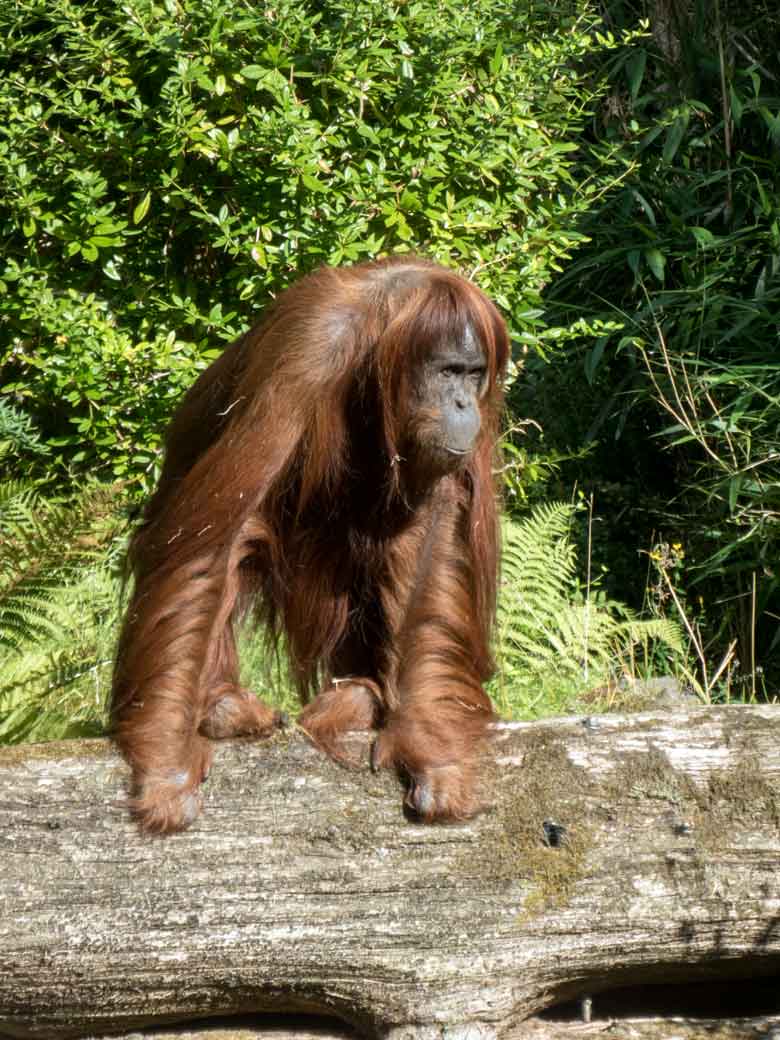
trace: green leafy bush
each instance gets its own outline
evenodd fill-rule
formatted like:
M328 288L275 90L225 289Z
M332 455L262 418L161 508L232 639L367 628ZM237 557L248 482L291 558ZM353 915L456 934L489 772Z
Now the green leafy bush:
M34 281L19 276L14 304L36 324L36 343L17 341L8 359L4 392L34 412L38 426L48 432L49 455L70 466L91 467L97 465L105 476L125 479L132 475L147 481L155 466L165 424L175 401L193 380L194 370L210 353L199 354L192 344L177 340L173 332L150 340L135 338L128 330L119 329L105 302L92 293L82 294L71 288L56 293L48 284L36 287Z
M577 239L571 216L588 207L604 186L600 170L579 185L574 175L575 142L594 98L575 66L588 49L614 42L590 35L588 9L579 4L519 5L507 1L369 0L280 0L272 6L238 6L228 0L83 0L17 0L0 8L0 326L5 355L2 384L40 423L61 461L96 466L145 482L158 445L160 423L209 343L233 337L274 291L319 263L356 262L382 252L418 250L472 273L509 313L520 342L538 342L539 292Z
M646 570L636 548L649 550L659 538L685 546L684 597L701 604L703 646L717 663L732 646L753 689L761 663L780 676L780 583L776 566L780 541L780 378L778 328L780 306L780 30L774 6L762 0L739 4L701 0L665 8L639 0L619 0L609 7L613 27L635 26L642 15L649 17L649 35L612 54L608 68L609 100L595 123L594 152L605 149L625 168L621 183L579 226L588 239L546 293L547 317L553 322L613 320L613 329L576 345L550 369L531 363L530 382L547 436L543 451L590 445L592 459L575 476L594 490L605 536L602 546L620 598L644 589ZM616 543L625 541L625 560L616 574Z

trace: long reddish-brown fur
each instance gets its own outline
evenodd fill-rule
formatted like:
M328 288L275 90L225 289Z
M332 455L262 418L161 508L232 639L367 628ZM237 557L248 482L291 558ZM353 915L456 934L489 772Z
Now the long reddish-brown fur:
M375 765L394 765L409 778L411 803L424 818L458 818L476 811L475 774L477 754L493 711L481 685L491 671L489 639L495 604L498 542L493 472L501 397L500 381L508 350L505 325L490 300L469 281L428 261L407 257L348 267L318 269L279 296L260 324L232 345L200 377L184 398L168 430L162 475L129 548L135 583L116 659L112 709L116 737L134 772L133 810L145 830L164 832L187 826L199 812L198 786L210 769L210 737L267 733L278 721L274 712L240 687L233 625L253 605L272 639L282 641L306 707L301 722L314 741L339 758L339 739L346 730L382 726L373 754ZM458 468L441 476L410 450L425 432L411 428L427 421L412 409L414 369L437 342L463 335L471 328L487 360L486 388L480 399L482 426L474 451Z

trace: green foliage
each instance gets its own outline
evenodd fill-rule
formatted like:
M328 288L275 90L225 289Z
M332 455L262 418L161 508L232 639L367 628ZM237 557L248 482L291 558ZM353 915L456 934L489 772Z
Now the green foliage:
M110 489L91 487L67 501L46 499L36 485L23 481L0 482L0 627L0 743L98 732L101 728L118 618L119 588L120 521L116 515L117 495Z
M58 295L48 285L36 286L34 281L19 279L15 305L26 305L36 324L36 338L23 345L17 342L5 371L7 379L3 389L23 406L34 410L38 424L48 432L48 449L67 469L97 467L104 476L124 479L132 476L147 483L157 461L163 431L174 403L192 381L199 356L191 344L178 341L173 333L146 342L118 329L106 306L92 294L82 296L71 288Z
M6 659L21 651L23 645L50 637L57 632L61 620L55 604L64 587L77 577L89 562L101 555L115 535L117 523L113 516L114 497L105 489L91 489L72 501L64 503L43 498L36 486L24 481L0 482L0 527L4 531L0 547L0 655Z
M118 622L119 584L114 568L99 558L85 564L63 584L49 590L43 606L47 624L44 632L16 644L12 652L0 654L0 744L102 734L105 729L105 707L109 689Z
M589 239L547 293L548 318L563 325L583 318L615 321L615 329L573 351L546 373L532 364L537 402L549 402L543 421L549 445L560 451L583 441L591 446L590 465L577 476L593 489L603 515L613 575L615 545L624 534L632 552L650 547L659 536L685 545L687 590L704 599L703 645L718 661L735 639L743 671L756 673L760 660L780 674L780 639L777 624L780 596L776 564L780 542L780 370L777 329L780 306L780 91L780 29L774 7L760 0L744 4L699 1L667 7L622 0L609 6L613 27L635 26L639 15L648 15L650 34L613 53L605 70L611 91L591 148L606 150L625 167L621 185L579 227ZM623 569L618 595L644 585L635 563Z
M664 618L638 619L629 609L591 589L582 590L578 579L575 549L570 538L574 507L561 502L537 506L528 517L520 521L506 519L503 528L502 580L498 608L497 649L499 675L491 687L498 711L513 717L531 717L569 710L591 690L648 668L659 645L669 659L682 659L684 651L678 625Z
M0 398L0 463L13 454L17 456L24 454L36 456L47 456L50 450L42 441L40 435L31 418L16 408L7 400Z
M416 0L412 1L282 0L271 7L239 7L227 0L130 0L120 6L115 0L16 0L0 9L0 328L7 349L2 384L41 424L59 459L148 482L163 419L208 343L233 338L273 292L316 264L357 261L385 252L420 250L473 273L508 311L521 342L538 342L539 292L578 238L572 216L588 207L604 186L599 170L579 185L572 174L575 142L594 100L575 65L595 42L580 4L521 6L507 0Z
M262 628L258 628L255 620L250 616L238 631L238 640L241 682L244 687L253 691L266 703L286 713L291 718L296 716L301 709L301 703L285 658L269 649L268 641Z

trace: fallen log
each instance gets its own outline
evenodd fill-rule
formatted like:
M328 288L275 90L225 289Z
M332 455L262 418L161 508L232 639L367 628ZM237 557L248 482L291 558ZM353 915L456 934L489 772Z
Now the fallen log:
M780 710L770 705L552 720L498 726L483 774L491 809L462 825L426 826L404 818L397 777L337 767L290 729L263 743L231 742L220 746L205 794L205 811L191 830L162 840L140 837L122 805L128 771L108 742L91 740L0 750L0 1034L17 1037L77 1037L250 1012L325 1014L342 1020L363 1035L461 1040L506 1034L539 1008L642 984L780 976Z

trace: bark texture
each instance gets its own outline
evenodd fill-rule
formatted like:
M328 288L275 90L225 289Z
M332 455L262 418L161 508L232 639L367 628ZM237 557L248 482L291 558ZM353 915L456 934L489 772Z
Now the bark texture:
M233 742L218 748L202 815L190 831L162 839L141 838L123 809L127 770L107 741L21 747L0 752L0 1035L62 1037L127 1031L142 1026L260 1011L327 1014L343 1020L364 1035L479 1040L514 1031L530 1013L564 1000L645 983L780 976L780 710L773 707L702 708L668 715L602 716L499 726L483 771L490 811L465 824L424 826L403 818L399 781L392 774L338 768L292 730L263 743Z

